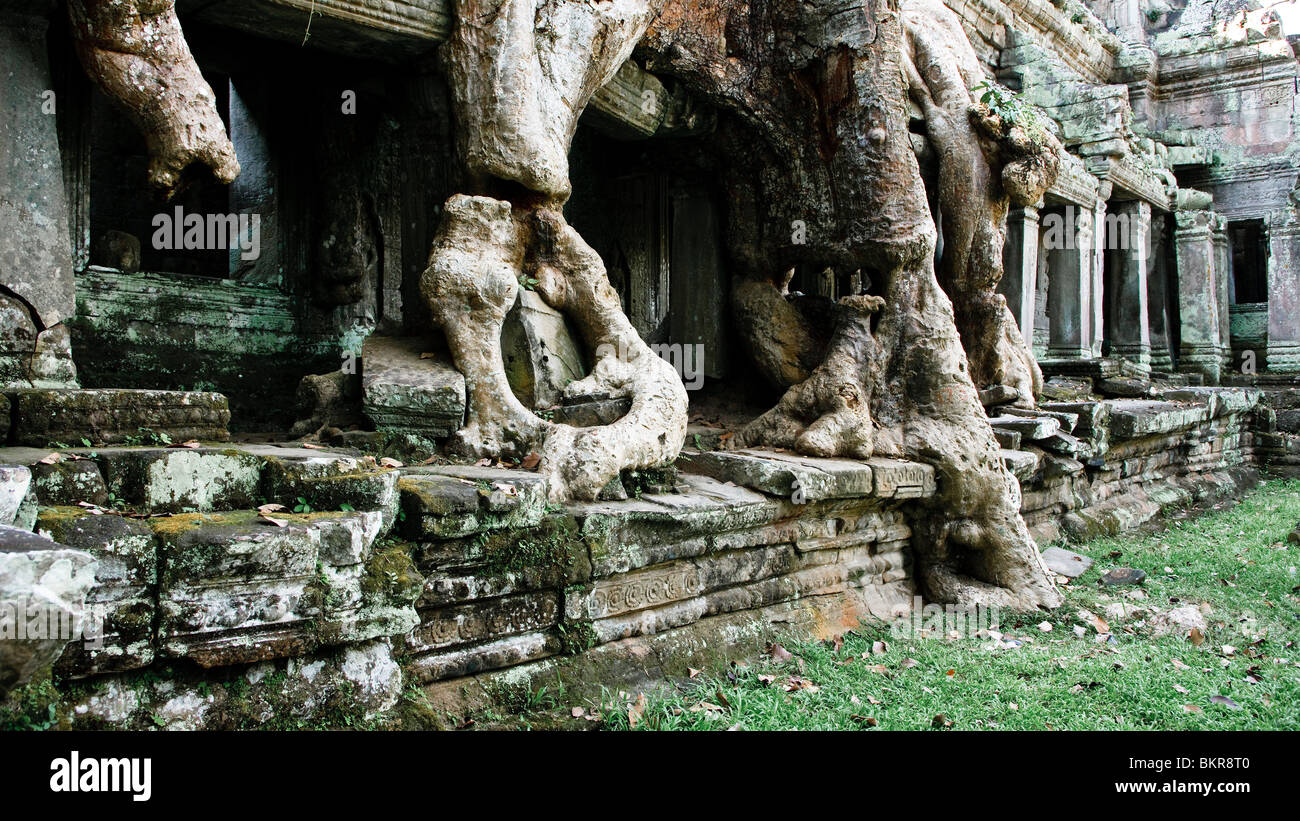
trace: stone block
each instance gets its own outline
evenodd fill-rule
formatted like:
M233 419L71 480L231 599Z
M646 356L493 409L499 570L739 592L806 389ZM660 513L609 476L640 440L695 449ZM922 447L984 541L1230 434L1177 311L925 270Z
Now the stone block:
M934 468L927 464L877 457L867 460L873 471L873 493L877 498L886 499L926 498L935 495L936 487Z
M33 488L38 503L42 506L54 506L75 505L80 501L102 506L108 506L108 490L98 464L93 460L81 458L64 458L52 464L37 462L31 466Z
M1054 573L1071 579L1076 578L1084 573L1092 566L1093 562L1091 558L1075 552L1058 547L1050 547L1042 552L1041 557L1048 569Z
M42 536L0 524L0 637L0 697L28 681L36 674L56 661L70 642L81 639L87 613L86 598L95 583L96 561L88 553L68 548Z
M98 444L114 444L132 441L150 433L157 437L166 436L177 443L189 440L226 441L229 437L227 426L230 416L226 397L215 393L112 389L82 390L18 390L11 394L15 404L14 443L36 447L49 447L53 442L77 443L86 438Z
M584 378L587 370L580 347L575 341L578 337L563 313L551 307L534 291L520 289L516 303L505 319L501 334L502 352L506 373L512 392L528 408L551 408L561 404L564 389L569 383Z
M70 547L83 550L96 559L95 585L87 597L87 604L102 608L103 622L96 645L72 645L63 655L56 668L61 674L76 678L102 673L123 671L148 666L154 660L153 625L155 610L154 597L157 581L157 553L153 532L143 522L113 515L94 515L79 507L48 507L42 509L36 523L36 531Z
M12 526L31 485L31 473L28 467L18 465L0 464L0 525Z
M421 338L399 338L372 335L365 340L362 355L362 410L379 430L414 435L430 439L443 439L462 427L466 404L465 379L450 363L445 354L422 359L431 347Z
M383 514L382 532L387 532L396 520L399 508L398 472L392 469L375 467L374 462L346 455L307 449L260 446L244 446L240 450L263 459L261 497L292 509L302 500L314 511L344 510L346 506L357 511L377 511Z
M990 423L995 430L1013 431L1020 434L1023 440L1042 440L1057 433L1061 427L1060 423L1057 419L1046 416L1031 418L1026 418L1010 416L999 416L989 419Z
M750 488L778 497L790 498L797 493L806 501L858 496L870 496L873 491L872 468L864 463L845 460L823 459L756 450L694 452L683 455L677 463L681 470Z
M1040 457L1037 453L1025 451L1002 449L1000 455L1006 468L1021 481L1029 478L1037 471L1040 461Z
M533 527L541 523L547 503L547 483L544 477L526 471L470 466L431 466L405 469L399 485L409 536L421 539L447 539L507 528Z
M420 611L420 624L405 637L405 650L409 653L419 653L496 640L518 634L548 629L557 623L559 616L559 595L554 591L539 591L429 609Z
M476 674L485 671L509 667L552 656L560 650L559 640L549 632L531 632L468 647L414 656L408 661L408 668L417 681L424 683Z
M412 604L424 582L400 548L371 555L369 541L378 531L376 513L282 514L284 526L277 526L251 511L212 514L186 514L148 520L158 539L162 571L159 582L158 651L163 656L188 658L207 668L301 655L323 644L347 643L408 632L417 622ZM349 564L333 565L330 556L341 558ZM366 564L354 563L357 552Z

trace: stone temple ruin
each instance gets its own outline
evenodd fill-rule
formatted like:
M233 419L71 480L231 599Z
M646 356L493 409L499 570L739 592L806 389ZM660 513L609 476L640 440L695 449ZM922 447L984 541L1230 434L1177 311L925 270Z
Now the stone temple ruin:
M1061 602L1040 545L1132 530L1176 504L1232 497L1270 473L1300 470L1300 142L1294 130L1300 79L1288 5L1268 9L1251 0L511 0L0 0L0 571L0 694L52 677L72 727L282 727L335 715L386 716L413 686L451 713L559 679L574 691L669 674L762 647L776 629L826 635L930 601L1033 610Z

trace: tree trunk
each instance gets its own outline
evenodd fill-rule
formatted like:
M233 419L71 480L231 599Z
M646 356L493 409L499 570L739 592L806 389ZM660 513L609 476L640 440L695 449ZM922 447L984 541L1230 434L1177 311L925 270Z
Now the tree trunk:
M717 0L673 0L652 26L644 43L653 70L673 74L724 112L719 124L720 154L730 160L726 182L732 203L727 237L733 263L749 280L775 288L792 264L864 272L883 289L883 301L847 296L825 360L772 410L740 432L741 443L791 447L811 455L896 455L930 463L937 468L939 491L916 521L914 541L918 579L931 600L1027 609L1061 602L1019 513L1020 487L1003 465L969 370L949 298L939 286L933 263L936 233L908 132L907 42L897 0L858 2L758 0L746 4Z
M208 167L220 183L229 184L241 171L222 119L215 108L215 96L193 59L176 16L174 0L69 0L68 7L77 53L89 77L107 96L124 106L130 118L145 137L150 158L149 183L167 199L179 188L189 167L196 164Z

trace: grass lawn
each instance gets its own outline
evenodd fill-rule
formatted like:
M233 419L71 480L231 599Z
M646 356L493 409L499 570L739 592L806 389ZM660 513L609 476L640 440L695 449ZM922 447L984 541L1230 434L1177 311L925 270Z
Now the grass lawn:
M1105 539L1072 548L1097 560L1092 569L1064 588L1067 603L1052 614L1002 614L1000 627L963 638L895 636L887 625L866 625L842 637L842 643L788 642L764 659L701 672L656 693L609 694L604 705L587 705L605 728L648 730L728 729L757 730L915 730L1300 729L1300 575L1300 547L1285 540L1300 519L1300 480L1266 482L1237 504L1202 514L1183 510L1171 516L1164 532ZM1205 633L1156 636L1151 614L1191 605L1205 615ZM1100 573L1117 566L1137 567L1149 574L1138 587L1101 587Z

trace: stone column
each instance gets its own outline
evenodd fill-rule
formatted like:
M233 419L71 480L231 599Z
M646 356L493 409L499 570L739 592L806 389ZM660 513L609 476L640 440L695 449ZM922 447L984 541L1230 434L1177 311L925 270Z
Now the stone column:
M1006 298L1008 306L1016 318L1023 338L1032 346L1039 246L1039 211L1037 207L1029 206L1021 208L1012 208L1008 214L1006 241L1004 252L1004 271L999 290Z
M1223 342L1220 332L1218 292L1212 227L1217 218L1211 210L1176 211L1175 245L1179 288L1180 326L1181 337L1179 371L1204 374L1208 384L1218 384L1222 367L1221 349Z
M1163 214L1158 214L1152 219L1148 242L1148 257L1149 263L1147 287L1148 301L1148 317L1151 346L1151 365L1153 370L1166 373L1172 371L1173 363L1169 339L1166 278L1165 241L1165 222Z
M1116 249L1117 270L1113 279L1117 288L1114 303L1115 314L1112 324L1112 350L1115 355L1128 359L1143 369L1150 369L1151 354L1148 300L1148 239L1150 228L1151 204L1141 201L1127 201L1117 205L1114 218L1108 221L1113 226Z
M68 327L62 323L75 314L75 289L69 215L57 127L54 80L49 63L46 35L53 4L42 0L24 3L0 0L0 113L0 228L0 387L77 388ZM67 26L63 15L55 15L55 25Z
M1050 329L1049 358L1091 358L1093 349L1091 263L1093 256L1093 238L1092 213L1071 205L1064 208L1064 216L1055 212L1051 215L1055 224L1044 232L1044 242L1048 252L1050 275L1048 298L1049 325Z
M1295 213L1288 211L1274 216L1269 225L1268 296L1268 336L1266 362L1267 370L1275 372L1300 372L1300 273L1300 220Z
M1093 235L1095 239L1091 265L1092 283L1091 291L1093 308L1092 327L1092 343L1091 356L1099 359L1102 355L1105 303L1104 279L1106 250L1105 223L1107 204L1106 199L1098 198L1093 211Z
M1233 368L1231 343L1230 308L1231 301L1229 289L1230 281L1231 257L1227 229L1227 221L1225 217L1215 214L1211 227L1211 236L1214 249L1215 301L1218 319L1220 354L1221 361L1225 368Z

